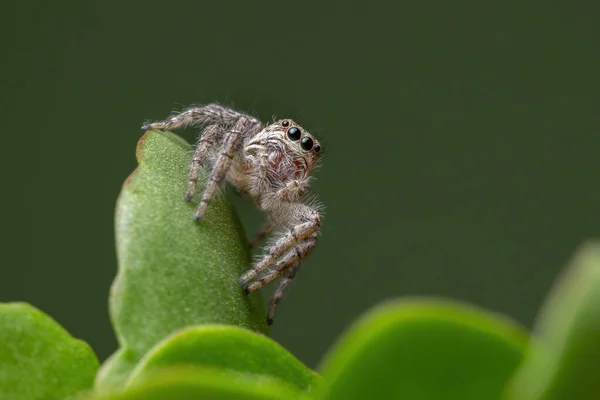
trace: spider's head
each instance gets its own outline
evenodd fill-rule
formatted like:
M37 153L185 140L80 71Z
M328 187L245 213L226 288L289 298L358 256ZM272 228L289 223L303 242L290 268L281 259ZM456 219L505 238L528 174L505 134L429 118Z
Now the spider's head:
M268 127L272 136L276 136L278 140L288 155L294 156L305 161L305 167L308 173L313 168L318 159L321 148L320 142L293 120L289 119L283 119L275 122Z

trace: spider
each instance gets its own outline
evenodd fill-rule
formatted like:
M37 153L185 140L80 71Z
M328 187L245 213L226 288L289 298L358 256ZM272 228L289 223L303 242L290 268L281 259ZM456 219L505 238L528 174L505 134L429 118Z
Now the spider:
M224 181L229 182L241 195L254 203L267 217L267 222L261 230L250 242L250 247L256 246L263 238L272 234L263 254L239 279L246 295L262 287L283 275L278 288L270 300L267 321L271 326L278 305L299 269L300 262L310 254L315 247L321 224L321 205L306 195L310 180L310 174L318 160L321 147L318 141L292 119L278 120L268 125L249 115L217 104L209 104L191 107L164 120L143 124L142 129L172 130L190 125L201 129L191 163L185 199L189 201L193 197L201 166L210 165L211 172L195 214L195 221L201 220L218 186Z

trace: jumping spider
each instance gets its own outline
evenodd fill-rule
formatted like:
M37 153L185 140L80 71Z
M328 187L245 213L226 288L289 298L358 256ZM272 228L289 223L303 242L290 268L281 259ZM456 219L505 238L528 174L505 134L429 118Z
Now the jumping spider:
M300 261L308 256L315 246L321 223L321 206L313 200L307 200L305 194L309 185L311 170L315 167L321 147L318 141L292 119L282 119L266 125L251 116L217 104L210 104L189 108L162 121L143 124L142 129L171 130L188 126L198 127L202 130L191 162L186 200L191 200L195 190L200 168L208 163L212 169L194 218L200 221L219 184L225 180L267 215L268 222L249 244L253 246L273 231L272 238L269 242L263 255L253 266L241 276L240 281L246 295L283 275L279 286L270 301L267 322L272 324L277 306L298 270Z

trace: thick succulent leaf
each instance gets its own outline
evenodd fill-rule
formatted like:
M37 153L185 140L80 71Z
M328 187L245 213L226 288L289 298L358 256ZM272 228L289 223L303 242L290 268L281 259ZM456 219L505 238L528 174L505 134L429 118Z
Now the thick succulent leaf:
M600 241L587 243L580 248L568 267L556 282L539 315L535 325L533 335L536 339L536 346L532 346L522 366L517 373L507 393L506 399L517 400L571 400L600 399Z
M94 386L95 390L109 390L123 387L131 372L135 367L139 360L139 356L132 348L121 348L111 355L102 365L97 374Z
M244 328L222 325L207 325L186 328L172 335L151 349L139 363L130 378L130 385L142 380L145 376L162 367L182 364L187 365L207 366L223 369L239 374L268 375L286 382L301 390L310 392L320 381L320 377L308 368L277 343L264 335L257 334Z
M521 327L503 317L486 312L467 305L443 300L425 299L407 299L384 304L369 312L356 323L330 351L320 369L328 384L318 398L325 399L409 399L413 400L430 399L490 400L500 399L505 385L523 357L528 335Z
M92 386L99 363L91 348L84 342L74 338L53 319L31 305L23 303L0 304L0 399L21 400L62 400Z
M267 328L261 296L257 292L245 297L238 281L243 270L251 263L245 234L226 197L218 190L210 204L203 220L199 224L194 221L193 216L207 176L206 171L202 170L195 199L191 202L184 200L192 147L178 136L168 132L149 131L139 141L137 151L139 166L124 184L117 204L116 221L117 252L119 268L111 293L110 306L111 317L121 348L103 367L96 382L96 388L119 386L123 384L132 367L155 344L178 329L192 325L217 323L239 326L266 334Z
M233 374L224 370L201 368L186 366L173 366L154 371L145 379L119 392L106 392L91 394L79 398L76 400L196 400L200 399L221 400L291 400L305 398L292 387L275 379L264 376L256 376Z

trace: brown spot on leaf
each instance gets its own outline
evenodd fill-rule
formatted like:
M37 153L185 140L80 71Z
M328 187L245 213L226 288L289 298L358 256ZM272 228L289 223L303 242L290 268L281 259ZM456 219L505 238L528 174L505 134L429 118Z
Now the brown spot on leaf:
M141 163L142 157L142 147L149 134L152 132L150 131L146 131L142 137L139 140L136 147L136 158L139 164L140 161Z
M137 168L127 177L122 186L122 188L125 188L130 182L138 172L139 168Z
M138 162L138 165L142 160L143 159L142 152L142 148L148 136L151 132L152 131L146 131L142 137L138 140L136 147L136 158ZM127 177L122 186L123 188L127 186L138 172L139 168L138 166L128 177Z

